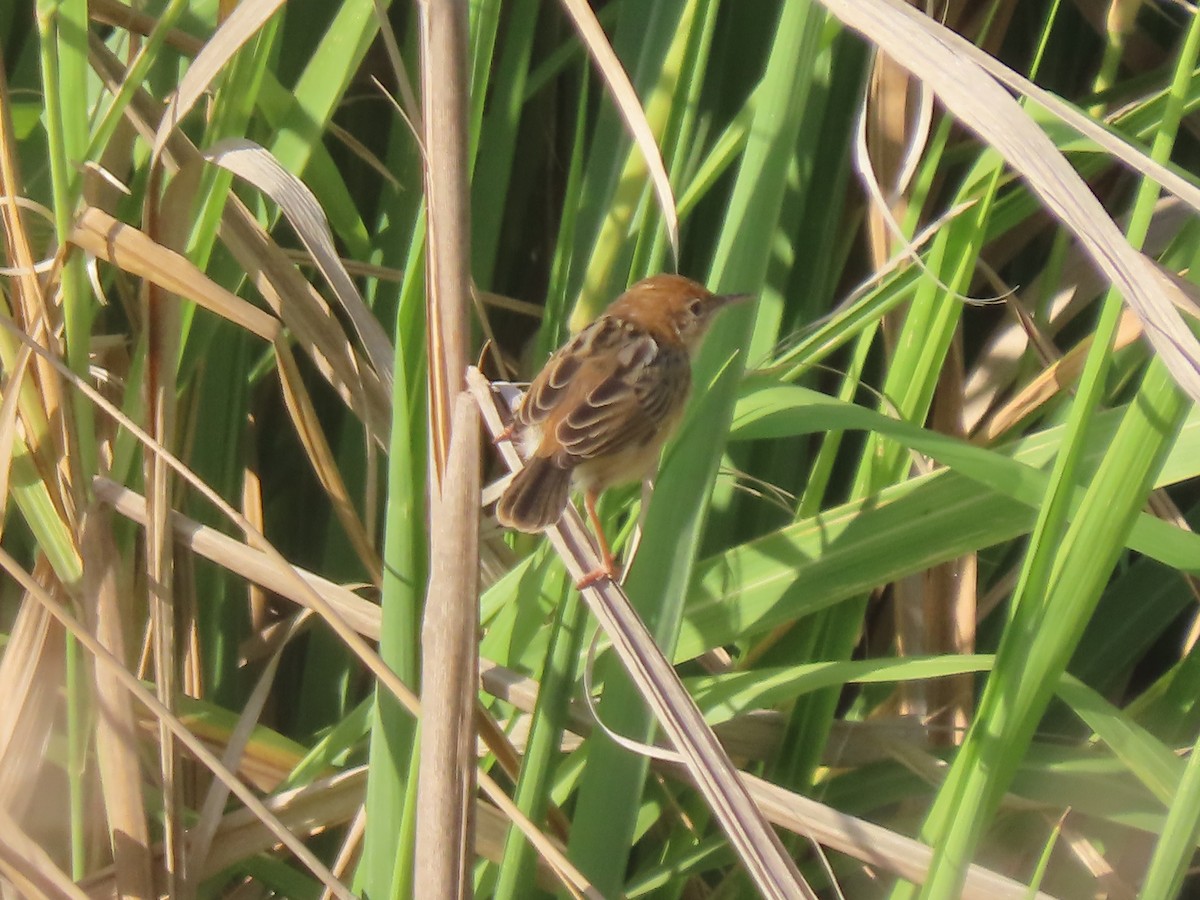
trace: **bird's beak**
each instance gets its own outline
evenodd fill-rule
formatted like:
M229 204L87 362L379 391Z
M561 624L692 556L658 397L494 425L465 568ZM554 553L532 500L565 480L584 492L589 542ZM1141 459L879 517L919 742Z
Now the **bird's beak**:
M740 294L716 295L714 299L718 308L755 299L756 295L748 293L738 293Z

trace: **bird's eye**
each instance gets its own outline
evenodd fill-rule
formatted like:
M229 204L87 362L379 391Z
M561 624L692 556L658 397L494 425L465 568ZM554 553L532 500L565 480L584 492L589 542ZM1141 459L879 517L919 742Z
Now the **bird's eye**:
M698 298L690 300L687 307L690 314L694 317L698 318L704 312L704 304L702 300Z

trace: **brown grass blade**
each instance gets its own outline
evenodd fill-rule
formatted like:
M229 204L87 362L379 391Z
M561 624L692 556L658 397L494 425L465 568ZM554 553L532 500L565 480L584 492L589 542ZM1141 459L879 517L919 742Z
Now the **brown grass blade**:
M336 298L352 324L376 374L390 391L392 380L393 349L387 335L362 298L337 254L325 215L316 199L300 179L283 168L266 149L242 139L228 139L215 145L203 155L205 159L228 170L258 188L275 202L293 227L332 289Z
M856 166L867 190L868 205L866 222L869 252L874 266L879 269L891 259L896 235L895 221L903 219L908 200L904 195L913 167L928 139L930 105L924 101L927 94L911 76L883 54L876 56L871 72L860 120ZM913 115L913 100L920 100L919 108L925 114Z
M222 754L222 763L231 771L238 771L242 757L269 696L283 651L311 614L303 610L283 632L261 673L255 686L238 717L238 721ZM189 859L194 872L203 871L230 792L220 780L213 780L203 801L197 821L189 831ZM188 873L193 880L192 891L201 879L192 873Z
M743 777L752 796L772 822L797 833L810 836L825 845L918 884L927 879L933 857L933 848L868 821L852 817L744 772ZM1026 886L973 863L969 868L963 885L962 900L1018 900L1031 897L1037 900L1054 900L1043 892L1032 894Z
M0 534L2 534L10 495L9 486L15 439L21 387L32 355L30 349L22 347L18 353L16 363L9 374L3 392L3 400L0 404Z
M188 299L269 342L282 331L279 321L216 284L185 257L155 241L145 233L116 219L99 209L90 206L80 215L71 239L75 245L133 275L156 284L168 292Z
M379 447L387 447L391 411L389 389L355 350L353 343L322 297L300 273L287 252L277 246L246 206L234 195L227 199L221 234L223 240L267 303L287 328L292 337L312 359L317 369L362 422L367 432Z
M274 560L263 552L178 513L174 513L171 520L176 541L190 550L259 585L305 608L310 608L307 591L297 591L295 579L281 573ZM300 578L307 588L320 594L325 600L354 631L370 640L377 641L380 633L380 611L377 605L320 576L289 565L295 576ZM145 527L147 519L145 500L135 492L105 478L98 477L92 482L96 496L127 518Z
M61 629L57 628L44 609L23 597L0 661L0 696L4 697L4 703L0 703L0 808L19 819L28 805L39 779L56 714L60 707L59 696L64 680L64 650ZM34 568L39 582L55 585L49 564L42 559Z
M142 458L149 518L145 547L145 586L149 611L154 687L158 701L174 716L182 689L184 615L175 593L175 548L167 525L173 490L173 472L160 455L147 454ZM171 448L176 445L175 425L178 390L178 368L180 333L180 308L173 296L152 280L141 281L146 339L146 360L143 392L149 433L159 447ZM188 784L179 746L165 719L159 718L157 744L163 805L162 816L168 893L180 900L191 900L184 815L188 802ZM153 161L142 211L148 237L160 246L181 245L186 241L184 221L173 215L175 210L190 208L200 173L199 165L182 166L160 194L160 182L166 177L162 166Z
M479 569L477 563L480 501L479 416L470 394L460 392L455 408L448 459L440 497L434 502L430 545L432 563L422 630L422 705L427 714L422 719L416 846L416 880L431 897L463 897L469 893L468 878L474 854L473 817L475 733L474 724L478 678L477 642Z
M59 348L59 342L52 337L61 317L36 275L37 263L31 238L27 230L19 198L26 194L18 165L18 143L11 116L12 104L4 67L0 64L0 223L7 259L15 269L12 289L4 296L4 304L17 322L48 349ZM36 390L29 392L21 406L21 415L27 429L27 441L35 450L35 459L53 496L59 482L55 473L69 485L71 460L78 454L67 455L69 423L75 421L59 380L45 362L39 359L34 362ZM72 506L63 498L55 498L66 515Z
M342 844L331 868L338 877L344 877L360 854L366 826L365 805L360 807L346 829ZM328 891L323 891L319 900L331 900L331 896Z
M167 138L208 89L213 80L219 76L236 53L275 13L283 4L284 0L246 0L237 5L231 15L222 22L192 62L163 113L152 147L152 155L157 158L165 146Z
M993 443L1041 407L1064 391L1071 391L1083 368L1085 359L1092 345L1092 339L1089 334L1061 358L1052 363L1035 377L1010 400L997 410L984 424L977 437L986 444ZM1143 334L1141 324L1131 310L1127 310L1122 313L1112 347L1113 352L1127 346Z
M407 68L404 64L395 32L388 18L386 7L382 0L373 0L375 15L379 25L379 36L386 52L391 70L396 82L400 96L396 104L402 116L419 143L424 130L421 107L409 76ZM376 80L377 86L386 93L381 84Z
M160 23L158 17L141 12L117 0L89 0L88 9L89 20L118 28L136 36L149 37ZM188 56L194 56L202 50L204 42L177 28L173 28L165 35L166 44Z
M377 586L382 583L383 565L370 536L362 522L339 470L335 456L327 441L319 419L294 358L287 344L282 339L275 342L277 369L287 410L314 472L321 484L341 525L373 584Z
M3 836L0 845L0 882L6 879L19 891L22 898L46 898L50 900L65 898L72 900L89 900L88 896L56 865L40 844L23 831L18 823L12 819L4 807L0 804L0 832Z
M136 898L157 897L153 878L150 834L146 816L135 721L129 697L109 671L99 666L94 669L96 709L96 754L117 880L122 896ZM111 513L102 506L94 506L85 517L82 547L84 565L83 602L91 616L97 640L122 665L128 667L126 623L131 621L132 609L122 609L122 601L130 599L130 589L119 584L121 558L111 535Z
M428 367L432 485L439 490L449 447L453 404L463 385L468 362L470 282L470 205L467 118L468 72L466 7L453 0L420 0L421 80L424 130L424 175L428 225L426 252Z
M1002 84L1038 103L1135 172L1147 175L1167 191L1197 211L1200 211L1200 187L1166 166L1152 159L1141 149L1133 145L1124 137L1072 106L1053 93L1040 87L978 47L955 36L954 49L972 61ZM1161 48L1156 48L1155 67L1161 64Z

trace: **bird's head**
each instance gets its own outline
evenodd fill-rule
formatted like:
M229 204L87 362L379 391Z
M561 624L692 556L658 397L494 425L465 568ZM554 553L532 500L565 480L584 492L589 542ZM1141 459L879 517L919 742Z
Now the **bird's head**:
M607 314L644 328L660 340L683 343L691 352L697 348L707 329L719 311L729 304L752 298L750 294L717 295L711 292L697 282L682 276L663 274L643 279L633 285L608 308Z

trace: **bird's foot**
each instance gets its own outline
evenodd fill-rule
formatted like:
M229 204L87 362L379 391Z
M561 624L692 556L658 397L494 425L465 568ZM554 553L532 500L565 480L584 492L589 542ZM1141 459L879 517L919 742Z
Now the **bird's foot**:
M577 588L581 590L607 580L615 584L618 580L618 565L608 546L607 542L603 537L602 530L599 534L601 564L591 571L585 574L576 584Z
M606 567L602 565L587 573L575 583L578 590L582 590L588 587L592 587L601 582L606 580L615 582L615 572L611 565Z

